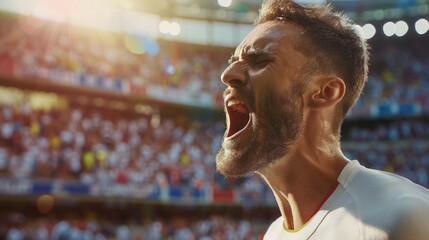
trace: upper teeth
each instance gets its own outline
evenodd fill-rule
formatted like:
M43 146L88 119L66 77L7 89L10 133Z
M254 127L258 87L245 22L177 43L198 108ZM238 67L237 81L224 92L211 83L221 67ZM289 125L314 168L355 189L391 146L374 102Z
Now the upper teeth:
M244 103L244 102L237 100L230 100L232 101L228 101L227 105L228 107L232 107L233 110L236 111L243 113L247 113L247 109Z
M228 101L227 105L230 106L241 104L245 104L241 101L237 100L232 100Z

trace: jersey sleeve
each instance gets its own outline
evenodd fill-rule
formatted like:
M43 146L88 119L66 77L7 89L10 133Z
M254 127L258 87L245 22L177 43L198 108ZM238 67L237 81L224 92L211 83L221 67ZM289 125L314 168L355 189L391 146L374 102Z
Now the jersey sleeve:
M429 240L429 198L427 199L414 199L414 201L408 200L405 205L402 206L401 214L398 218L397 224L391 233L390 239L395 240Z

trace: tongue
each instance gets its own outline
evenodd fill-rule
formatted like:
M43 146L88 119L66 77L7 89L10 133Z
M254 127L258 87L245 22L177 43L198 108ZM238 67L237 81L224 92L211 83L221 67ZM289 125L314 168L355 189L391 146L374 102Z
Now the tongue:
M227 136L228 137L229 137L235 134L244 128L247 124L249 120L249 114L247 113L238 112L231 109L228 110L230 119L229 130Z

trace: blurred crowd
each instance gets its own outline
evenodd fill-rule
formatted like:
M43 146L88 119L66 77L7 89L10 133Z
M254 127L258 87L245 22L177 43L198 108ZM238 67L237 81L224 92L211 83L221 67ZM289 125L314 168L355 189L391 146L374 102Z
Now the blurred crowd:
M19 109L8 106L0 106L0 172L14 178L42 178L78 181L88 184L93 184L101 182L106 184L117 183L139 186L155 184L161 186L191 186L200 187L212 183L214 179L214 156L220 145L222 123L215 124L209 123L187 128L176 125L173 120L166 120L159 123L151 120L151 116L131 116L127 119L126 115L104 109L88 108L79 108L47 111L31 109L27 103L23 103Z
M270 192L264 181L254 174L238 179L226 178L215 172L215 155L219 149L224 131L224 121L195 121L191 119L160 118L149 114L125 113L83 105L49 110L33 109L28 102L24 101L17 105L0 104L0 177L12 179L54 179L91 185L100 184L120 184L137 188L142 186L173 187L184 189L232 189L244 205L253 201L265 201ZM131 36L120 34L106 33L40 20L1 16L0 24L0 72L10 74L7 69L52 69L84 73L90 75L127 81L145 88L153 86L183 90L191 95L203 92L210 93L217 103L221 103L222 84L219 79L232 50L212 47L191 46L174 42L161 42L159 54L135 54L126 43ZM343 148L349 159L357 159L365 166L397 173L421 185L429 187L429 123L423 116L429 113L429 56L422 39L407 43L374 43L370 75L364 92L352 113L360 116L373 110L373 105L392 104L412 104L420 117L383 120L374 120L375 124L354 122L343 129ZM266 224L249 220L239 220L221 216L214 216L203 220L178 219L169 221L151 220L137 226L92 220L41 219L0 225L3 236L11 240L32 239L195 239L204 240L227 239L259 239L260 233L265 231Z
M91 219L83 217L44 217L33 219L28 219L21 213L14 212L7 215L7 219L0 226L0 238L10 240L105 240L109 239L124 240L236 240L261 240L268 226L268 221L249 219L239 219L221 215L214 214L205 219L195 219L191 216L187 217L176 217L169 219L152 219L120 221L113 221L106 217L100 217L97 219Z
M40 77L35 74L34 68L45 70L55 70L80 73L96 78L126 81L143 89L142 95L147 87L161 86L160 87L183 90L191 95L195 94L208 93L216 98L221 97L222 84L219 80L220 72L226 65L231 49L226 50L212 47L208 49L202 46L185 45L174 42L162 42L158 43L161 50L155 54L149 54L144 50L147 37L115 33L108 33L73 26L62 23L56 23L38 19L13 18L3 17L7 20L0 19L0 65L12 65L19 74L36 77ZM135 48L141 49L137 53Z
M152 115L146 115L119 113L112 110L87 106L69 107L65 109L39 110L32 109L28 103L24 101L17 107L0 104L0 173L4 176L21 179L59 179L69 181L76 181L87 184L123 184L137 187L152 185L163 187L167 186L198 189L205 188L232 188L247 198L264 198L267 188L257 176L251 175L242 180L226 179L215 172L214 158L219 149L224 131L224 121L193 121L189 119L158 119ZM362 124L350 124L343 131L344 150L353 158L363 161L367 166L402 173L428 187L427 176L429 168L429 151L428 147L429 125L424 119L404 119L376 125ZM423 175L426 177L410 177L410 175ZM346 143L358 143L351 147Z
M100 78L109 78L127 82L144 90L138 94L146 94L148 88L159 87L169 89L181 90L181 94L196 96L200 94L207 94L213 98L211 102L218 105L222 103L221 98L224 87L220 80L220 74L226 66L229 56L234 50L227 48L191 45L170 41L159 41L159 52L151 53L143 51L139 55L128 42L132 41L144 49L146 37L131 36L124 34L102 32L73 26L62 23L56 23L34 19L2 17L7 20L0 20L0 62L2 66L11 65L27 74L32 74L32 68L59 70L82 73ZM413 109L417 114L429 112L429 59L425 48L427 37L422 36L415 37L410 36L408 40L402 42L375 40L370 41L372 49L370 76L363 96L352 112L352 115L370 114L373 105L394 104L416 104L417 109Z
M391 104L396 106L400 104L416 104L420 107L419 112L427 114L429 111L429 98L427 97L429 92L429 57L423 43L427 41L427 37L415 38L411 38L400 41L392 41L374 40L374 42L370 42L372 48L371 53L370 69L369 78L366 84L363 94L356 107L363 108L376 104L381 105Z

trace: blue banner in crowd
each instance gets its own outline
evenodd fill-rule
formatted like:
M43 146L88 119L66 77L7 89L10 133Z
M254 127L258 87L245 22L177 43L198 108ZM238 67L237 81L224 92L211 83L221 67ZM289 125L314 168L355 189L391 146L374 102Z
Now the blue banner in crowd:
M77 78L76 81L76 85L87 87L96 88L100 90L106 90L124 93L129 93L130 91L129 82L121 79L116 79L108 78L100 76L82 73L79 73Z
M109 198L121 197L129 199L138 199L156 201L180 203L201 203L226 202L231 203L238 202L242 202L242 199L236 198L233 190L229 190L221 192L213 192L211 188L207 186L200 188L193 188L177 186L176 187L170 186L161 187L154 185L116 184L87 184L54 180L52 181L33 181L29 179L20 179L0 178L0 195L15 195L27 196L48 194L66 196L102 197ZM259 199L249 199L249 201L260 204L268 203L266 196Z
M105 90L123 93L126 94L130 93L130 82L122 79L117 79L84 73L67 70L54 69L48 68L39 67L31 65L26 65L22 66L17 66L15 75L25 77L31 77L48 80L58 83L68 85L73 85L85 87L96 88L100 90Z
M160 198L160 191L158 187L150 185L144 186L136 186L120 184L106 185L100 185L96 184L90 185L81 183L57 181L35 181L23 179L0 179L0 195L29 195L52 194L71 195L92 196L115 197L126 197L155 200Z
M415 103L393 104L387 104L373 105L371 108L371 115L374 117L388 117L407 116L413 116L422 114L422 110L420 105Z
M53 182L34 182L33 181L32 186L31 194L37 194L35 195L42 194L48 194L53 192Z
M90 186L86 184L76 183L63 183L62 186L61 190L74 195L88 195L89 193Z
M27 195L32 194L33 189L33 185L32 181L28 180L24 180L4 179L0 179L0 194L5 195Z
M129 198L148 199L159 199L159 190L157 186L153 185L138 186L134 185L118 184L92 184L89 189L89 195L93 196L110 197L125 197Z
M152 200L161 200L161 189L156 185L146 185L142 186L121 184L94 184L90 185L81 183L57 181L35 181L24 179L9 179L5 178L0 180L0 195L31 195L52 194L71 195L107 197L122 197ZM167 194L166 199L175 200L187 199L191 198L196 201L200 201L206 198L204 190L196 190L184 191L184 189L179 187L171 187L167 189Z

